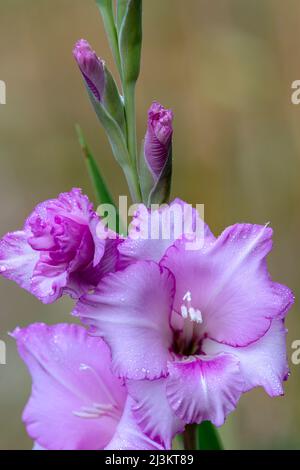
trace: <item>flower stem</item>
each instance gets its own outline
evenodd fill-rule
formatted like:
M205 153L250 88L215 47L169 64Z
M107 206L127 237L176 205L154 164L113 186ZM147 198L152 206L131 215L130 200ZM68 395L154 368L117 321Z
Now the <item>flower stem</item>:
M134 176L135 180L135 191L138 191L139 203L142 199L140 187L138 179L137 162L137 146L136 123L135 96L135 82L131 83L123 83L124 100L125 110L127 129L127 144Z
M191 425L187 425L183 434L184 449L187 450L196 450L196 445L197 437L196 439L197 429L197 425L193 424L189 424Z

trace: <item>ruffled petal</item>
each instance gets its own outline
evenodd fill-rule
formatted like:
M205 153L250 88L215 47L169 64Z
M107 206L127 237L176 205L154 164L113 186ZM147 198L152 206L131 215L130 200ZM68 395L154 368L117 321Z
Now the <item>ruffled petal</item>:
M227 415L235 409L244 387L244 383L240 373L238 360L233 356L224 354L216 357L196 357L183 361L174 362L169 364L169 376L167 380L167 396L170 404L177 416L186 423L200 423L203 421L208 420L217 426L221 426L224 422Z
M174 291L174 279L168 270L162 269L154 262L138 262L124 270L105 276L93 294L82 297L75 308L74 314L80 317L83 322L92 327L92 332L104 338L110 347L112 352L113 371L116 375L133 379L156 378L167 373L167 361L170 355L169 350L172 340L172 333L169 323Z
M31 284L31 293L44 303L46 304L51 303L58 299L63 293L64 289L67 285L68 281L68 270L66 265L52 265L41 260L36 264L32 277Z
M24 231L19 231L15 232L9 233L2 238L0 242L0 274L14 281L26 290L31 291L31 277L35 267L39 259L39 254L34 251L28 243L29 232Z
M104 254L106 247L106 242L104 238L100 238L97 233L99 233L98 228L101 223L100 219L99 218L95 213L94 215L90 217L89 224L90 233L91 233L93 240L95 248L93 262L93 267L97 266L100 262Z
M293 295L288 288L272 282L269 276L265 259L272 246L272 229L256 225L242 224L227 228L215 243L199 251L186 251L182 242L176 242L176 246L170 248L160 265L168 267L174 275L176 280L176 298L174 304L175 311L180 314L184 298L188 292L192 307L200 311L202 316L203 322L201 326L202 336L207 336L219 342L234 346L245 346L255 341L266 333L270 326L272 318L282 316L288 309L293 301Z
M23 329L16 329L13 334L17 342L18 349L31 374L33 383L31 396L23 414L23 419L30 437L41 446L49 450L84 450L103 449L112 438L122 414L127 392L120 382L110 371L110 354L108 348L101 339L90 337L84 328L76 325L61 324L53 326L48 326L44 324L35 324Z
M107 239L105 242L105 250L102 257L97 265L94 266L92 263L84 269L76 272L70 273L66 287L64 288L64 292L70 295L74 299L78 299L86 293L93 290L105 275L116 271L118 263L118 246L121 240L117 239Z
M123 415L121 419L114 435L112 439L106 447L105 450L165 450L165 448L153 440L149 438L146 434L142 432L135 419L132 412L132 407L134 403L132 399L128 397L125 407Z
M129 235L119 247L121 268L137 260L150 260L159 262L169 247L178 239L186 238L192 235L197 238L201 245L209 243L215 240L207 225L201 219L198 212L190 205L179 199L175 199L170 205L163 205L157 210L150 212L144 205L140 205L135 214L130 226Z
M184 430L184 422L176 416L167 399L166 390L167 379L163 378L152 381L147 380L135 381L128 381L127 385L129 394L135 399L135 403L133 409L134 416L137 422L146 434L152 439L163 444L166 448L171 449L173 437Z
M266 334L256 342L246 347L235 348L215 342L209 339L205 339L202 345L202 349L206 354L213 355L223 352L235 355L240 362L240 369L245 381L245 392L257 386L262 386L271 397L282 395L284 392L282 382L287 379L289 371L286 350L286 335L287 331L282 320L273 320L270 328Z

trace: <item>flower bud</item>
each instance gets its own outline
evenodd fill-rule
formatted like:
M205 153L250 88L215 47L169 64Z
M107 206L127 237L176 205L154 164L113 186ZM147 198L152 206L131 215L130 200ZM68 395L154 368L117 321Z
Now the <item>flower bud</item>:
M93 94L97 101L101 102L103 98L104 91L105 85L105 72L104 61L101 60L92 49L89 43L85 40L81 38L76 44L73 50L73 54L88 87Z
M153 102L148 112L148 126L145 138L144 151L146 160L149 168L155 180L156 181L160 176L169 156L171 148L173 129L172 125L173 119L173 112L165 108L157 102Z

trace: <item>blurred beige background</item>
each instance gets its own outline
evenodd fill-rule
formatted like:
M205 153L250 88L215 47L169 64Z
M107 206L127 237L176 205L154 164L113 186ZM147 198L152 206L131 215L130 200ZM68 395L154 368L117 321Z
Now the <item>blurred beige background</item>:
M294 0L144 0L144 42L142 72L138 87L138 130L141 139L145 131L146 110L154 98L174 110L176 116L174 142L175 164L173 194L193 203L205 203L207 221L216 234L229 224L245 221L260 223L270 222L275 231L275 245L269 261L274 279L287 284L299 295L300 265L299 261L300 197L300 108L291 104L291 82L300 78L300 55L298 50L300 29L300 1ZM115 195L124 194L126 189L122 175L112 158L108 144L90 106L71 52L77 38L86 37L114 71L101 20L93 0L0 0L0 79L7 83L7 104L0 107L0 234L19 228L36 203L79 185L92 197L90 187L74 131L74 122L80 122ZM26 369L16 353L14 342L6 336L6 332L34 321L56 322L69 320L70 302L67 298L52 306L43 306L38 301L9 281L0 278L1 315L0 320L0 338L7 341L7 366L0 365L0 449L24 449L32 447L21 422L21 412L30 391L30 382ZM300 448L300 366L291 365L291 375L283 398L271 399L261 390L255 390L242 398L236 412L230 416L221 432L226 449ZM292 341L300 338L299 308L296 304L288 319L288 353L290 358Z

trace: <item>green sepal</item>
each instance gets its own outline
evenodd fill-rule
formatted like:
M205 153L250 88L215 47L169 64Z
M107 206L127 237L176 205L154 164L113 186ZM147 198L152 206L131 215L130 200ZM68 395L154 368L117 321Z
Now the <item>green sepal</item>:
M98 101L87 85L86 88L91 102L98 118L104 129L108 137L114 156L117 161L122 167L129 164L130 160L127 148L126 141L125 137L119 125L115 119L111 115L108 111L104 104Z
M123 98L120 96L118 88L114 79L112 75L106 66L104 66L105 80L105 86L103 98L103 104L108 113L118 124L125 137L126 135L126 126L125 111L124 107Z
M156 180L154 177L148 166L145 155L144 150L144 141L143 141L141 150L140 154L139 165L139 177L142 195L144 204L149 207L153 204L162 204L168 202L169 196L170 196L172 175L172 144L170 146L167 159L159 177Z
M152 204L161 204L167 202L169 198L171 189L172 173L172 163L173 159L172 154L172 145L170 145L167 158L164 166L159 177L150 192L148 198L148 207Z
M153 176L147 164L146 159L144 153L144 140L142 143L138 165L139 180L140 182L143 203L148 206L148 203L149 195L155 184L155 181Z
M118 43L118 36L116 27L115 23L114 12L114 0L95 0L98 7L102 17L105 29L109 42L112 51L120 76L122 72L121 69L121 64Z
M135 83L138 78L140 69L142 38L142 0L127 0L126 10L124 12L124 5L122 5L122 22L120 26L118 36L120 57L121 63L123 83Z
M127 8L128 0L117 0L116 15L116 22L117 30L119 31L122 24L123 19Z

